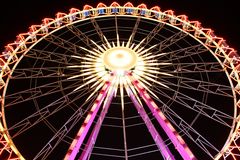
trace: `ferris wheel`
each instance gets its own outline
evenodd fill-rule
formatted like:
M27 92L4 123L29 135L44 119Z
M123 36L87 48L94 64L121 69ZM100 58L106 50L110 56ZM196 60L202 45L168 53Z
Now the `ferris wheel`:
M163 159L174 160L182 159L186 160L197 159L240 159L239 129L240 85L239 75L240 65L240 59L235 50L229 47L223 38L217 37L211 29L203 28L199 21L191 21L184 15L176 16L172 10L163 11L157 6L148 9L144 3L134 7L131 3L127 3L122 6L115 2L108 6L100 2L95 8L86 4L82 10L74 8L70 9L70 13L57 13L55 18L44 18L41 25L32 25L27 33L18 34L16 42L7 45L0 58L0 89L1 93L0 132L0 159L15 160L31 159L35 160L56 159L72 160L101 159Z

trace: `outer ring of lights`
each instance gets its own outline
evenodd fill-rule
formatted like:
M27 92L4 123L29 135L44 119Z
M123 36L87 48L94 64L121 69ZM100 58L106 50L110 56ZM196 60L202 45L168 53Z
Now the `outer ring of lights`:
M1 93L0 97L1 103L1 109L0 116L1 120L0 125L0 131L1 143L4 143L8 147L0 149L0 150L8 152L10 158L25 159L18 150L11 139L11 137L8 132L4 112L4 96L6 92L9 80L9 78L20 61L29 50L45 37L54 32L55 32L68 25L89 19L92 17L98 18L96 17L110 16L116 14L124 16L133 16L135 17L140 16L143 18L161 22L187 33L207 48L223 67L231 85L234 98L234 112L235 122L233 123L231 132L225 144L220 153L215 156L215 160L223 157L225 158L229 156L235 158L235 154L240 154L235 152L234 149L240 150L240 146L235 143L240 137L240 113L239 115L240 99L236 96L240 94L240 82L239 78L240 66L240 58L234 49L229 47L226 43L224 39L216 36L211 29L203 28L199 21L192 21L188 20L187 16L183 15L176 16L172 10L163 11L157 6L148 9L145 4L141 4L135 7L129 2L122 6L115 2L108 6L100 2L95 9L90 5L85 5L82 11L74 8L70 9L70 14L62 13L57 13L55 19L49 18L43 19L43 23L40 25L32 25L27 33L22 33L18 35L16 41L7 45L5 50L0 57L0 89ZM118 13L111 12L113 8L118 8ZM128 12L130 8L133 12ZM102 10L106 10L105 14Z

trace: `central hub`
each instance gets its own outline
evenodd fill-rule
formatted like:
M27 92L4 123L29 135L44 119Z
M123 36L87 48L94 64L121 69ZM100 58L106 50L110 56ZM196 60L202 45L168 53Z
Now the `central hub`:
M104 52L103 57L103 61L106 68L112 71L122 72L127 71L135 67L137 63L137 55L132 49L125 47L114 47Z

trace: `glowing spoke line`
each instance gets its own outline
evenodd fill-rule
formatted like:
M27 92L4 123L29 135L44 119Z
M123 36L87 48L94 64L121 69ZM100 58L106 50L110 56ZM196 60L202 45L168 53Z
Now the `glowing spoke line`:
M115 14L115 25L116 33L117 43L117 47L121 46L120 45L119 37L118 30L117 17ZM113 42L113 44L114 44L114 43Z

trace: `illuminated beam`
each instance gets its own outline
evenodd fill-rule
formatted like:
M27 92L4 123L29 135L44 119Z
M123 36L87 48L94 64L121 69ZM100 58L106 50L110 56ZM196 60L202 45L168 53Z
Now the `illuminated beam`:
M127 92L128 92L131 99L139 114L143 120L147 127L152 137L159 149L161 153L164 158L164 159L171 160L175 160L175 159L168 147L164 142L163 140L155 128L153 124L147 114L143 107L141 106L130 89L131 88L126 88Z
M176 149L182 157L185 160L196 160L195 156L193 154L185 142L182 138L177 132L166 118L159 108L146 91L141 85L138 80L135 79L132 75L132 73L128 73L128 75L136 89L147 105L159 123L163 129L174 145Z
M92 151L93 147L95 143L99 132L103 121L105 117L109 107L112 101L112 100L114 93L114 89L115 88L111 87L108 92L108 94L104 102L103 108L101 113L95 126L90 136L80 157L79 160L84 160L88 159Z
M89 113L86 117L80 129L77 134L77 135L70 146L66 155L64 159L65 160L74 160L85 138L94 120L101 105L104 99L105 98L110 87L112 82L111 81L107 81L100 92L91 109Z

